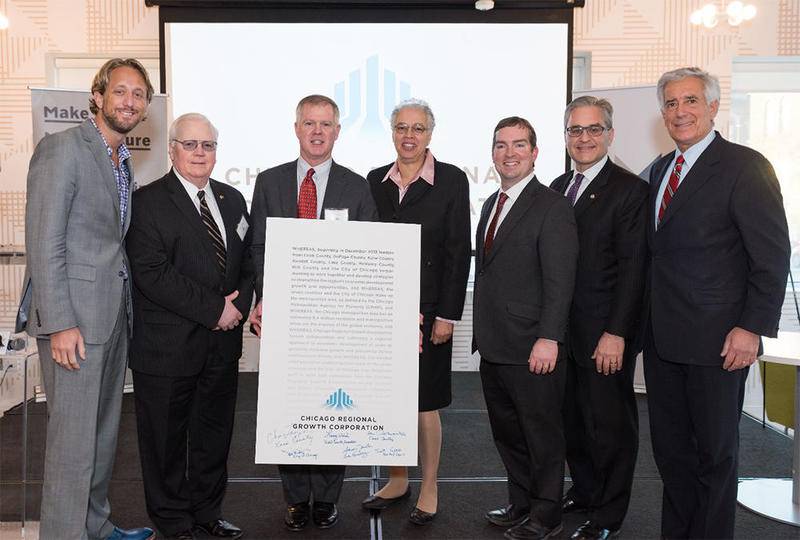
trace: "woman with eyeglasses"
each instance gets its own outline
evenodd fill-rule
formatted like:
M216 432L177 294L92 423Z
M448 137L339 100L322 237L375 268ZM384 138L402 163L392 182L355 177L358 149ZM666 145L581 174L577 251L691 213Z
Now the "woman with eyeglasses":
M451 370L453 324L461 318L471 257L469 187L465 173L457 167L437 160L428 148L435 123L433 114L427 102L411 99L397 105L391 115L393 140L397 155L396 161L372 171L367 176L382 222L421 224L421 263L420 312L423 316L423 344L419 359L419 453L422 481L416 504L409 517L412 524L425 525L435 518L438 508L437 479L442 437L439 410L451 403ZM411 495L407 467L389 467L389 482L380 490L363 501L362 506L367 509L383 509Z

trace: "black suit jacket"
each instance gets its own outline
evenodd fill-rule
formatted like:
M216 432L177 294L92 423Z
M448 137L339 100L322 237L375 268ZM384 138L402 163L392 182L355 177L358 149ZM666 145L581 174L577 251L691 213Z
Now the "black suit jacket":
M280 217L289 218L297 216L297 160L268 169L257 176L252 203L253 229L252 256L256 270L256 295L260 300L263 290L263 279L266 221L266 217ZM377 212L367 183L364 178L333 161L329 174L323 202L322 220L326 208L339 209L348 208L348 218L352 221L377 221Z
M154 375L173 376L188 376L200 372L206 360L208 348L214 343L218 344L222 354L232 362L238 361L242 347L242 324L229 331L213 331L224 308L224 297L236 290L240 292L234 303L246 320L251 303L253 288L253 269L249 254L251 232L249 228L242 240L236 230L243 218L250 225L245 199L234 187L213 180L210 183L226 229L227 268L223 279L217 267L212 244L199 213L175 174L171 171L162 178L137 190L133 196L135 203L126 243L134 289L134 326L130 352L130 369Z
M470 263L471 248L470 241L469 184L464 172L455 166L435 160L434 185L418 180L411 184L403 199L399 203L399 187L392 181L381 182L393 164L381 167L370 172L367 176L378 210L381 222L422 224L420 303L422 312L450 320L460 320L462 315Z
M651 255L648 290L650 328L658 355L667 361L703 365L721 365L724 359L720 355L727 332L737 326L763 336L776 337L789 267L790 249L787 223L778 181L771 165L761 154L749 148L728 142L718 134L686 175L668 206L657 231L655 227L655 202L659 186L674 156L674 152L665 156L653 166L650 179L651 191L648 206L648 239Z
M639 321L647 258L646 222L649 188L646 182L615 164L609 159L578 200L574 208L579 240L579 253L575 285L569 322L568 345L578 364L592 363L591 356L601 335L605 332L625 338L629 343L625 353L631 352L631 345L641 325ZM574 173L570 171L553 181L551 188L564 194Z
M577 229L573 210L564 196L544 186L534 177L521 193L497 230L488 258L483 255L485 233L498 192L488 198L483 205L476 238L476 268L473 316L473 346L487 362L505 364L527 364L532 347L539 337L564 342L575 277L578 252Z

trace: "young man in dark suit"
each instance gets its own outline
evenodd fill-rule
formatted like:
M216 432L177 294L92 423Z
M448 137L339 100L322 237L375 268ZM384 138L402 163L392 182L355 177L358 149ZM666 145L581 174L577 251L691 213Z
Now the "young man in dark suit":
M481 355L480 373L494 440L508 474L509 504L484 515L490 523L509 528L505 533L506 538L539 540L555 536L562 531L561 514L565 450L561 412L566 374L562 345L565 339L578 253L578 239L573 211L563 196L539 183L534 174L534 163L538 154L535 131L526 119L510 117L500 121L494 130L492 158L501 179L501 189L488 198L483 206L477 232L473 322L474 328L474 347Z
M255 332L260 335L261 323L266 217L323 219L328 209L346 209L347 219L358 221L377 221L377 212L366 179L332 161L332 150L340 130L338 105L327 96L309 95L299 102L296 111L295 132L300 145L300 159L266 170L258 175L253 195L252 210L254 224L252 254L256 269L256 288L257 304L249 318ZM338 520L337 503L344 479L345 466L335 465L278 465L287 506L284 522L289 530L295 531L303 529L311 519L318 528L331 528Z
M605 539L619 531L628 507L638 447L638 413L633 387L633 378L637 349L634 344L639 324L646 263L646 204L649 192L647 183L611 161L607 154L614 137L612 121L613 109L608 101L591 96L581 96L567 106L564 120L566 148L576 168L554 180L550 187L564 195L573 207L578 228L579 248L578 267L567 335L567 383L564 407L566 454L573 483L562 504L563 512L588 511L588 520L573 533L572 539Z
M667 538L733 538L737 492L738 430L748 369L761 351L760 336L776 337L785 290L790 254L787 223L778 181L769 162L759 152L727 141L712 128L720 103L720 88L717 78L698 68L684 68L664 73L657 84L658 100L666 127L677 148L652 166L647 224L650 261L646 294L649 298L644 346L645 372L654 456L664 483L661 534Z
M206 117L192 112L175 119L169 131L169 154L174 167L164 177L138 190L134 196L135 208L127 244L134 286L134 331L129 361L134 377L138 434L148 515L164 536L189 540L197 530L213 537L240 538L242 530L221 518L221 506L227 482L227 460L233 427L238 375L238 363L242 349L242 327L238 324L249 311L253 287L253 268L249 257L250 223L244 198L236 189L209 178L216 161L217 131Z

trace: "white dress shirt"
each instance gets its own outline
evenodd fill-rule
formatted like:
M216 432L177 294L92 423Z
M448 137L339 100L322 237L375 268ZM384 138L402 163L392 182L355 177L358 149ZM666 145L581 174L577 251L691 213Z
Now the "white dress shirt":
M500 228L503 221L522 192L529 183L534 178L535 174L533 171L506 191L503 192L509 197L504 204L495 229L495 238ZM499 199L499 192L503 191L501 187L496 198L489 220L487 222L486 230L483 235L488 234L489 225L493 219Z
M213 192L209 181L207 180L206 184L202 189L197 187L183 178L177 170L173 167L173 171L186 191L199 214L200 214L200 201L197 195L199 191L204 191L207 203L212 216L219 229L221 235L227 250L227 239L225 226Z

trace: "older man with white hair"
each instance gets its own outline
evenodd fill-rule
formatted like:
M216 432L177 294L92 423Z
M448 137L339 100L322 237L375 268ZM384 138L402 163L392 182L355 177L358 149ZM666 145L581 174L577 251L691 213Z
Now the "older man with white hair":
M209 178L216 162L217 130L206 117L195 112L178 117L169 130L169 154L174 167L165 176L134 193L135 206L127 242L134 287L134 327L129 363L134 375L138 434L148 515L163 535L171 538L192 539L197 531L214 537L239 538L243 531L221 518L221 506L227 482L227 460L233 426L238 376L238 362L242 349L242 321L250 308L255 273L250 261L250 220L244 198L236 189Z

